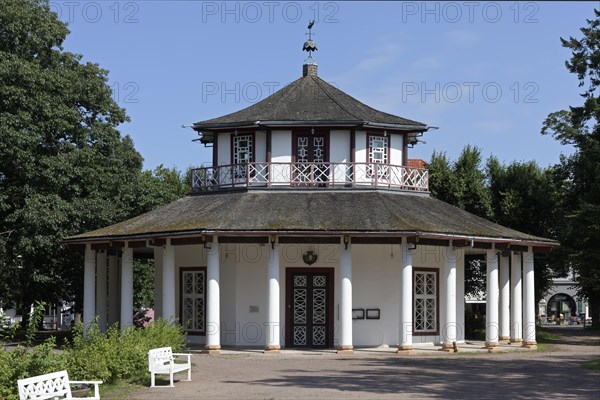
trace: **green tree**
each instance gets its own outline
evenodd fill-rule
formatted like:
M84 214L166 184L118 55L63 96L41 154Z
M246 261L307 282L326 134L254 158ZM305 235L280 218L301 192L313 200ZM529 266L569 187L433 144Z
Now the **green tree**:
M428 165L430 176L430 188L432 196L467 211L484 218L491 218L492 212L489 190L486 184L486 176L483 170L481 152L479 148L466 145L456 162L451 162L444 152L440 153L434 152ZM476 257L467 257L465 265L465 294L475 297L485 292L486 285L485 276L485 264L484 257L474 256Z
M595 18L587 21L587 27L581 28L582 38L561 39L562 46L572 51L572 57L565 63L569 72L577 75L582 92L583 104L579 106L570 106L568 110L562 110L550 114L545 121L541 134L550 134L564 145L572 146L576 151L570 156L562 156L559 164L555 166L556 175L561 181L562 204L565 218L562 222L559 237L562 247L557 249L555 262L570 266L573 270L579 294L589 301L593 328L600 328L600 250L598 245L600 237L600 138L600 11L594 10Z
M508 165L501 164L496 157L491 156L486 163L486 171L490 194L494 221L502 225L530 234L543 237L557 238L557 223L560 219L560 196L554 181L554 172L552 168L541 169L534 161L524 162L513 161ZM547 255L536 255L534 260L535 272L535 295L536 303L540 301L553 285L553 278L565 274L564 268L554 270Z
M120 108L112 98L106 71L95 64L81 62L82 56L64 51L61 45L69 32L66 25L51 11L47 0L0 0L0 148L0 270L0 288L10 288L2 297L22 305L25 317L34 300L54 301L73 298L82 291L82 257L61 244L63 237L115 223L144 211L164 197L150 192L144 202L139 202L140 192L152 190L143 186L150 180L142 172L142 159L128 136L122 137L117 127L128 120L124 109Z

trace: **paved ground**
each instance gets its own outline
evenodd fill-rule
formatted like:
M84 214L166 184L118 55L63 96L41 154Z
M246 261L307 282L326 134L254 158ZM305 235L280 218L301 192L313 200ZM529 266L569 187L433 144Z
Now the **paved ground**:
M600 375L580 367L584 362L600 356L600 335L575 327L557 327L552 329L561 335L561 340L549 346L550 352L508 351L499 353L471 352L446 353L435 351L420 351L417 355L400 357L391 352L373 351L357 351L353 355L343 356L330 352L283 352L277 355L266 355L259 352L227 352L219 356L194 355L193 382L177 382L174 388L143 388L127 397L134 400L183 399L366 399L417 399L421 398L464 399L472 398L483 399L589 399L600 400Z

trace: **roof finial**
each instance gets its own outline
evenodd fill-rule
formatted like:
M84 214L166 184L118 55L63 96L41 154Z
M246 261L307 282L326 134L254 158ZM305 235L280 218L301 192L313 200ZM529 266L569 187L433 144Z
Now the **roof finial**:
M304 42L303 50L308 52L308 57L304 60L303 71L303 76L317 76L317 65L316 61L312 57L312 53L317 50L317 46L316 42L311 39L313 34L311 30L316 20L311 20L308 25L308 33L306 33L309 37L307 41Z
M308 27L309 32L305 33L309 36L308 40L304 42L303 50L308 52L309 55L305 61L305 63L315 63L313 59L312 58L312 52L318 50L316 42L312 40L312 36L313 34L311 30L315 22L315 20L313 20L309 22Z

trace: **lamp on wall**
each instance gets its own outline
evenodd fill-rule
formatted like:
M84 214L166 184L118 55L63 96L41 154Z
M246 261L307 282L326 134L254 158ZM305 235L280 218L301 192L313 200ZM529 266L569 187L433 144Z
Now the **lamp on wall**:
M315 251L311 250L309 250L303 254L303 260L307 265L311 265L315 263L317 261L318 255L313 252Z
M350 239L349 235L344 235L343 238L343 242L345 246L346 251L348 249L348 245L350 241Z
M274 246L276 242L276 237L275 235L271 235L270 234L269 239L271 246L271 248L274 249Z

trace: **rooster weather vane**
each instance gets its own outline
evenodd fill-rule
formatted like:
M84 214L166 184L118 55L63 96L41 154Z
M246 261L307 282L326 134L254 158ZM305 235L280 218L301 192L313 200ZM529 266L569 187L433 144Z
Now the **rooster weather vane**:
M305 59L306 63L315 63L312 57L312 52L318 50L316 42L312 40L312 36L313 34L311 30L314 24L315 24L315 20L313 20L309 22L308 27L307 27L309 31L305 34L308 35L308 40L304 42L303 51L308 51L308 56L306 60Z

